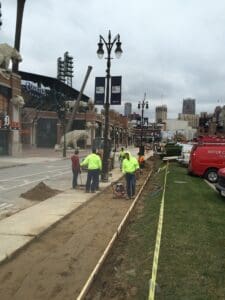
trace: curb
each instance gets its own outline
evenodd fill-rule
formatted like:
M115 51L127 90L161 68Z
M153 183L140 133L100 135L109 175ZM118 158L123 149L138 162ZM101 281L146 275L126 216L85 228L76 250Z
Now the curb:
M4 166L0 166L0 170L1 169L11 168L21 166L25 166L29 163L23 163L19 164L9 165Z

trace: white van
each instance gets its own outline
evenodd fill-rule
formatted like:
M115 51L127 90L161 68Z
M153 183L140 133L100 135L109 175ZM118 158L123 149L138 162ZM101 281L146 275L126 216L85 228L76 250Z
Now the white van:
M182 146L182 150L181 155L178 159L178 161L182 164L186 166L188 166L189 161L190 157L191 149L192 151L193 144L189 144L177 143L178 145Z

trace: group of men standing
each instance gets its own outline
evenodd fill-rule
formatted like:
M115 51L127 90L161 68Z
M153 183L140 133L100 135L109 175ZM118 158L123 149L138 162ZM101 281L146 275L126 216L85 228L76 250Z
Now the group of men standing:
M79 151L77 150L76 149L74 154L71 158L72 164L73 177L72 186L75 190L77 186L77 182L78 174L81 173L81 167L83 166L87 166L88 170L87 176L86 187L86 191L87 193L91 192L93 193L99 189L99 177L102 167L102 161L100 155L96 154L96 150L94 149L93 149L91 154L89 154L80 164L79 160L79 156L78 158Z
M76 149L74 154L71 158L72 164L73 177L72 186L75 190L77 187L77 182L78 174L81 173L81 166L87 166L88 171L87 176L86 187L85 191L88 193L91 192L93 193L99 189L99 176L102 169L102 161L100 155L96 153L96 149L93 149L91 154L89 154L80 164L79 159L79 151ZM143 167L138 160L127 151L124 151L124 148L121 148L119 155L120 168L123 174L125 174L126 182L127 199L133 198L135 194L136 178L136 172L138 169ZM140 161L140 154L139 159Z

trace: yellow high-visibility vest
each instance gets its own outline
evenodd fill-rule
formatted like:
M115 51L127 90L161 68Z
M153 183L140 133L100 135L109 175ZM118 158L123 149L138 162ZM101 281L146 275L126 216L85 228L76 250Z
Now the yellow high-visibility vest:
M91 154L90 154L79 164L82 166L87 165L88 169L89 170L102 169L102 163L101 159L98 154L93 153Z

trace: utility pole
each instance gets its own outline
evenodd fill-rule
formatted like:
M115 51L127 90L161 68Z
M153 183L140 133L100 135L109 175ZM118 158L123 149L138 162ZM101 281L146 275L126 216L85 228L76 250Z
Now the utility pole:
M19 53L20 51L21 33L22 25L23 15L24 7L26 0L17 0L17 14L16 25L15 38L14 47ZM18 72L18 68L19 64L18 61L15 61L12 68L13 72Z

